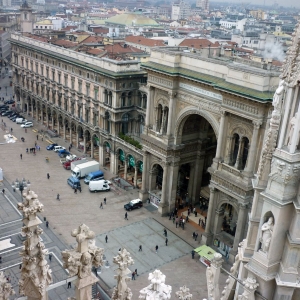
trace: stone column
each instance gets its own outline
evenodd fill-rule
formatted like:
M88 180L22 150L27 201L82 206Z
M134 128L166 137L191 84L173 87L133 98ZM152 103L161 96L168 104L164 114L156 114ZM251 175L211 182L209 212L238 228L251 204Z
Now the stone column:
M250 174L252 174L254 170L255 166L255 159L257 151L258 139L259 133L260 123L253 122L254 127L251 141L250 148L247 160L247 165L244 171Z
M127 180L127 173L128 165L127 156L124 161L124 180Z
M104 156L103 152L104 154L104 148L100 143L99 148L99 164L102 166L104 166L104 162L103 160Z
M217 143L217 147L216 151L215 162L216 163L220 161L222 155L223 143L225 137L224 136L225 127L226 113L225 111L221 111L221 115L220 126Z
M48 108L46 111L46 125L48 129L49 127L49 119Z
M83 153L86 154L86 135L83 131L83 138L84 136L83 142L84 146Z
M194 164L190 164L190 172L189 176L188 191L188 197L192 200L192 204L194 202L195 198L193 194L194 179L195 173L195 166Z
M169 167L168 162L165 166L163 173L162 191L161 195L161 199L158 210L161 215L165 214L166 212L166 208L168 205L168 201L166 193L167 189L167 184L169 173Z
M222 256L220 253L215 253L213 258L211 262L211 266L207 268L206 273L207 284L208 292L208 299L219 299L221 298L219 286L219 279L222 265L223 261Z
M149 176L148 159L149 155L148 152L145 151L143 155L143 162L142 179L142 185L141 190L139 193L139 198L144 201L145 200L148 198L148 190L150 189L148 185L149 183Z
M92 139L91 142L91 158L94 158L94 144Z
M58 117L57 124L57 128L58 126L57 132L60 137L60 122Z
M147 99L146 116L145 123L145 127L147 127L148 128L150 124L150 112L153 98L154 92L154 88L150 86L149 89L149 94Z
M66 125L64 121L63 126L63 132L64 140L66 140Z
M117 153L113 151L111 151L110 154L110 169L111 173L118 175L118 153Z
M208 210L206 224L205 228L205 232L207 235L211 234L211 226L214 215L213 217L213 209L215 205L215 203L216 189L213 187L209 186L210 190L210 196Z
M155 130L157 133L158 127L158 108L156 105L155 110Z
M79 133L80 132L76 131L76 145L78 149L79 147Z
M166 110L165 107L162 111L162 119L161 123L160 134L164 134L165 120L166 122L165 118L166 120Z
M70 126L69 132L70 138L70 144L72 144L72 132L71 123Z
M36 121L39 122L39 120L38 115L39 117L38 108L38 104L36 100Z
M51 115L52 119L51 117L51 122L52 130L54 130L54 116L52 113Z
M234 166L235 168L239 169L241 168L242 158L243 151L244 147L244 139L242 136L239 141L239 148L238 150L236 162Z
M137 182L138 168L136 164L135 168L134 179L134 187L137 187Z
M204 162L204 157L200 156L201 157L197 156L197 158L195 162L194 177L193 189L192 194L192 201L195 202L199 200L200 196L201 184L203 172Z
M171 96L169 102L169 109L168 118L167 131L167 135L170 136L173 128L172 127L173 114L174 106L174 98L175 97Z
M235 252L237 251L239 244L242 240L244 235L246 219L247 211L247 205L245 204L239 204L239 207L238 218L236 226L236 230L233 247L232 251Z
M220 208L216 210L215 213L213 228L213 231L214 235L215 235L221 232L222 225L223 221L224 213L224 209L222 208Z

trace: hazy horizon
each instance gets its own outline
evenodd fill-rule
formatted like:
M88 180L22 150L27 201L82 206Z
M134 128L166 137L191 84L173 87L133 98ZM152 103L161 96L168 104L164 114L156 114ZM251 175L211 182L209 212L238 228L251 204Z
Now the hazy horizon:
M293 7L300 8L300 1L298 0L247 0L238 1L240 0L211 0L211 2L217 2L222 3L220 2L229 3L237 3L241 5L242 4L255 4L260 5L271 6L275 4L273 3L278 3L279 6L288 7Z

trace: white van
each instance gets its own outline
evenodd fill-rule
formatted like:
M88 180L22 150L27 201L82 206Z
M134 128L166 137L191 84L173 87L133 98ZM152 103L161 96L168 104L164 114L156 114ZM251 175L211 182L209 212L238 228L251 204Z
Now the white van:
M23 118L16 118L16 122L17 124L21 124L27 122L27 120Z
M89 184L89 191L92 192L104 191L108 191L110 190L110 186L108 184L105 180L100 180L98 181L90 181Z

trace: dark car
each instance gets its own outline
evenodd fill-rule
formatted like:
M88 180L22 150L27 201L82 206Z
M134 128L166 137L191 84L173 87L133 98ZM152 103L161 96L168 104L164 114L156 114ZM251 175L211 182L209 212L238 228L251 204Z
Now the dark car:
M67 156L71 154L70 152L69 152L65 149L63 150L58 151L58 156L62 158Z
M4 111L2 114L2 116L9 116L14 112L8 111Z
M0 109L8 108L7 109L10 107L8 105L2 104L1 106L0 104Z
M128 203L124 205L124 209L128 211L130 211L134 209L141 208L143 206L143 202L139 199L134 199L136 200L132 200Z
M6 104L14 104L15 102L15 101L11 99L12 100L8 100Z
M55 146L58 146L58 144L54 143L49 145L45 148L48 150L53 150Z

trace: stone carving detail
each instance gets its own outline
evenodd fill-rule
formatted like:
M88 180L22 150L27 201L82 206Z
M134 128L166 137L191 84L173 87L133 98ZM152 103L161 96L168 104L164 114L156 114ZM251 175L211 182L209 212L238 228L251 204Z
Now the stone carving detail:
M214 175L212 175L212 181L218 185L223 187L225 189L229 191L230 191L230 193L236 194L240 196L245 197L247 196L247 192L244 190L236 186L235 184L224 179Z
M248 276L246 280L244 281L243 282L245 288L243 294L239 296L238 295L238 300L255 300L255 295L254 295L256 290L259 285L256 281L256 279L254 275L250 274L248 274Z
M114 300L128 300L132 299L132 294L131 289L127 286L127 282L130 281L130 277L126 276L132 272L127 267L135 263L131 257L130 258L130 254L127 250L123 248L122 250L118 252L118 256L114 257L113 262L118 265L118 267L116 271L117 275L113 276L117 279L117 284L113 291L111 299Z
M7 282L7 280L3 272L0 272L0 300L9 300L11 296L15 294L15 291L13 289L11 284Z
M154 83L169 87L173 87L173 82L169 80L168 80L158 77L151 75L149 75L148 80L149 84L150 82Z
M104 250L95 246L94 240L92 240L95 236L94 232L89 229L89 227L82 223L79 227L71 232L71 235L76 238L78 245L76 249L62 251L63 267L69 271L69 275L72 276L78 275L79 278L76 284L76 288L77 300L91 300L91 286L99 280L95 276L91 271L93 267L98 267L103 266L103 254Z
M217 299L215 300L220 299L219 282L220 270L223 262L222 255L219 253L215 253L213 258L211 262L211 266L207 267L206 274L208 293L208 299L212 299L210 300Z
M279 128L281 117L281 107L282 103L279 100L283 91L283 87L285 83L281 81L274 95L273 102L274 108L270 122L270 126L267 132L262 151L262 153L259 164L257 174L257 178L267 180L267 176L268 176L271 159L276 147ZM276 93L279 92L280 94Z
M271 172L269 176L270 178L269 184L270 184L274 181L284 185L294 185L298 182L300 166L299 164L295 165L286 164L286 163L278 159L273 159L272 161L271 168Z
M244 103L239 101L228 99L224 99L223 102L225 105L231 107L235 109L233 110L237 109L248 112L252 114L258 115L259 113L259 109L255 106L247 104Z
M280 77L286 81L289 85L291 87L292 87L296 86L299 79L300 69L300 63L299 65L298 60L300 53L299 43L300 41L300 25L298 22L295 28L295 32L294 30L293 37L292 46L290 46L286 54L282 69L282 74Z
M45 257L48 253L44 245L40 240L40 236L44 231L38 226L41 222L37 217L37 213L43 212L43 205L39 202L38 197L33 191L27 190L29 191L23 193L23 202L18 204L18 208L23 214L23 224L25 225L22 229L22 233L26 235L26 239L23 243L24 247L20 254L22 257L21 279L19 281L19 293L28 297L41 300L45 300L48 299L46 290L52 280L51 271Z
M177 291L176 294L177 298L181 300L190 300L192 299L192 295L189 291L189 288L188 288L185 286L181 287L180 286L180 291Z
M152 300L160 300L171 299L171 294L172 288L170 285L166 285L165 282L166 277L160 270L156 270L152 273L150 273L148 279L151 283L150 285L144 288L140 291L140 294L139 299Z
M222 290L222 295L221 300L227 300L233 298L234 290L235 290L236 282L235 277L237 277L240 264L240 261L238 253L235 257L235 261L234 261L233 265L230 270L230 274L227 279L226 282L226 284L223 291Z
M260 250L265 253L268 253L269 248L271 241L273 233L274 222L273 217L269 217L268 221L263 224L261 228L261 232L260 237L261 246Z

